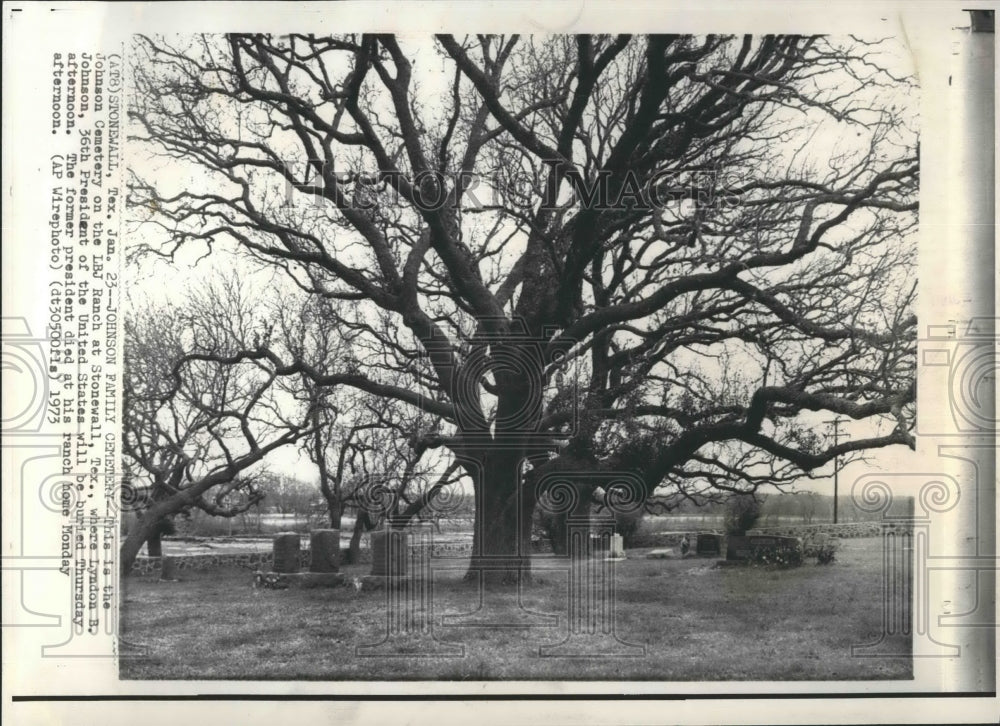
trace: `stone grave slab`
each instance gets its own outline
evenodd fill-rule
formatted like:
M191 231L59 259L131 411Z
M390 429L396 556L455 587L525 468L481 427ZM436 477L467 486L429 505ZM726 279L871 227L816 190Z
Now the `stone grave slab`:
M726 559L732 561L746 560L750 559L752 552L748 541L748 537L744 535L731 535L727 537Z
M626 558L624 548L623 537L619 534L599 534L595 533L590 536L589 551L591 555L599 558L622 559Z
M644 555L648 559L674 559L678 557L678 553L671 549L655 549Z
M317 529L310 532L310 547L311 551L310 572L317 573L334 573L339 571L340 541L340 531L336 529Z
M619 534L614 534L610 536L609 547L606 554L607 558L616 559L625 559L626 557L624 548L623 537Z
M299 571L301 566L301 547L299 534L294 532L278 533L273 537L273 571L280 573L294 573Z
M711 533L698 533L696 541L696 554L702 556L721 556L722 552L722 535Z
M409 546L409 536L407 532L391 530L381 530L372 533L371 538L372 564L371 577L403 576L407 574L407 561Z

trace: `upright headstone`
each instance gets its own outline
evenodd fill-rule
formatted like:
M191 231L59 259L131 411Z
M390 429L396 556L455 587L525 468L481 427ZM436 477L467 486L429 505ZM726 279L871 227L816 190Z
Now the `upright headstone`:
M624 549L623 538L621 534L616 533L611 535L609 542L609 548L606 556L616 559L625 559L626 557Z
M280 573L294 573L299 571L301 566L300 538L297 532L275 534L273 541L273 571Z
M721 535L710 533L701 533L697 535L696 546L696 554L700 555L715 556L720 556L722 549L722 539Z
M751 556L751 549L748 541L748 537L744 535L730 535L726 537L727 547L727 560L748 560Z
M603 534L590 531L588 539L589 544L587 545L586 554L598 557L604 557L608 555L610 544L610 534Z
M160 559L161 570L160 571L160 580L171 581L176 580L176 567L174 559L168 556L162 556Z
M406 575L406 562L408 553L409 537L408 532L391 530L374 531L371 536L372 566L371 575L377 577L402 576Z
M429 524L419 523L410 526L415 546L409 548L409 536L397 531L380 532L381 548L387 548L390 575L384 578L385 606L385 627L379 642L355 646L355 654L359 657L463 657L465 650L463 645L438 641L434 634L434 609L432 586L432 574L433 532ZM402 576L397 573L391 554L397 544L405 545L403 553L410 563L409 576Z
M310 571L316 573L333 573L339 571L340 530L334 529L320 529L311 531L310 538L310 548L311 552Z

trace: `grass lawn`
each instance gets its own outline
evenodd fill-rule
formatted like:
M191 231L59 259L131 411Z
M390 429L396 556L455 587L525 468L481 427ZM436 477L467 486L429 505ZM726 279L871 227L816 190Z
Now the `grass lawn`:
M121 636L129 645L144 646L146 655L121 659L122 679L517 680L855 680L912 678L911 658L852 658L850 645L874 642L881 632L881 541L877 539L843 540L835 564L818 567L812 559L800 568L783 570L754 567L713 568L714 559L644 559L642 550L629 551L629 559L616 565L616 631L619 639L645 648L628 652L631 657L563 657L540 654L540 648L567 639L567 573L539 572L518 601L517 591L486 595L498 623L531 617L526 610L558 617L557 626L453 627L442 627L442 619L478 610L479 588L462 582L460 569L434 573L434 634L438 641L462 647L465 657L362 656L356 647L378 643L386 638L386 593L346 588L303 590L254 590L249 571L181 572L181 582L129 579L123 591ZM357 567L348 574L364 574L368 567ZM909 653L909 637L899 643Z

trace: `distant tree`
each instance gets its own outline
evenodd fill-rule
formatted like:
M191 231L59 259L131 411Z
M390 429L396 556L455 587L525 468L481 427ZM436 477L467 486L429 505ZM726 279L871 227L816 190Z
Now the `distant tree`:
M325 501L330 527L340 530L345 509L355 510L355 525L345 562L357 561L362 534L380 525L388 517L397 527L422 515L444 489L462 478L454 475L459 466L434 456L436 464L420 463L432 448L414 432L440 430L441 419L402 406L398 401L357 389L320 384L323 375L348 361L357 361L351 326L340 319L336 308L321 298L305 298L298 307L285 297L273 314L282 343L294 359L314 361L314 375L282 384L287 392L307 404L311 413L312 433L300 441L300 448L318 468L320 491ZM427 486L428 466L444 467L445 473L432 484Z
M802 519L805 524L811 524L824 505L824 500L822 496L814 492L804 492L796 495L796 499L800 505L799 512Z
M259 487L265 496L263 503L267 508L277 514L290 515L305 521L313 511L317 496L315 484L286 474L267 474L259 477Z
M255 334L235 291L224 284L207 288L187 305L141 305L128 312L124 328L123 427L122 436L126 469L132 473L126 498L140 492L139 518L122 543L120 556L122 571L126 575L143 544L152 539L154 550L166 519L193 507L214 516L235 517L263 499L252 471L269 453L294 442L308 431L308 414L275 399L276 368L267 361L247 361L231 353L246 346L246 337Z

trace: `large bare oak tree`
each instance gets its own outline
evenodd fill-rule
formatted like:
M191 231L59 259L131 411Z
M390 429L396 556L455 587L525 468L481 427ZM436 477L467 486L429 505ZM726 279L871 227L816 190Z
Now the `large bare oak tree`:
M822 37L614 36L396 38L392 36L232 35L178 39L142 38L136 43L131 134L149 163L137 164L130 194L145 252L169 258L190 247L239 249L246 259L284 271L294 289L330 302L338 333L352 337L352 355L331 367L277 345L247 346L242 359L269 362L276 375L303 375L322 388L347 387L404 404L442 424L411 432L415 447L445 447L475 483L476 523L472 572L485 569L507 582L528 568L530 521L539 503L565 500L564 480L580 501L600 489L608 498L640 502L655 490L683 496L712 489L744 491L818 470L838 457L896 444L912 445L915 341L913 251L918 165L915 130L906 99L912 87L884 43ZM819 422L830 414L867 422L864 434L835 444ZM629 472L630 492L615 484L615 472Z

